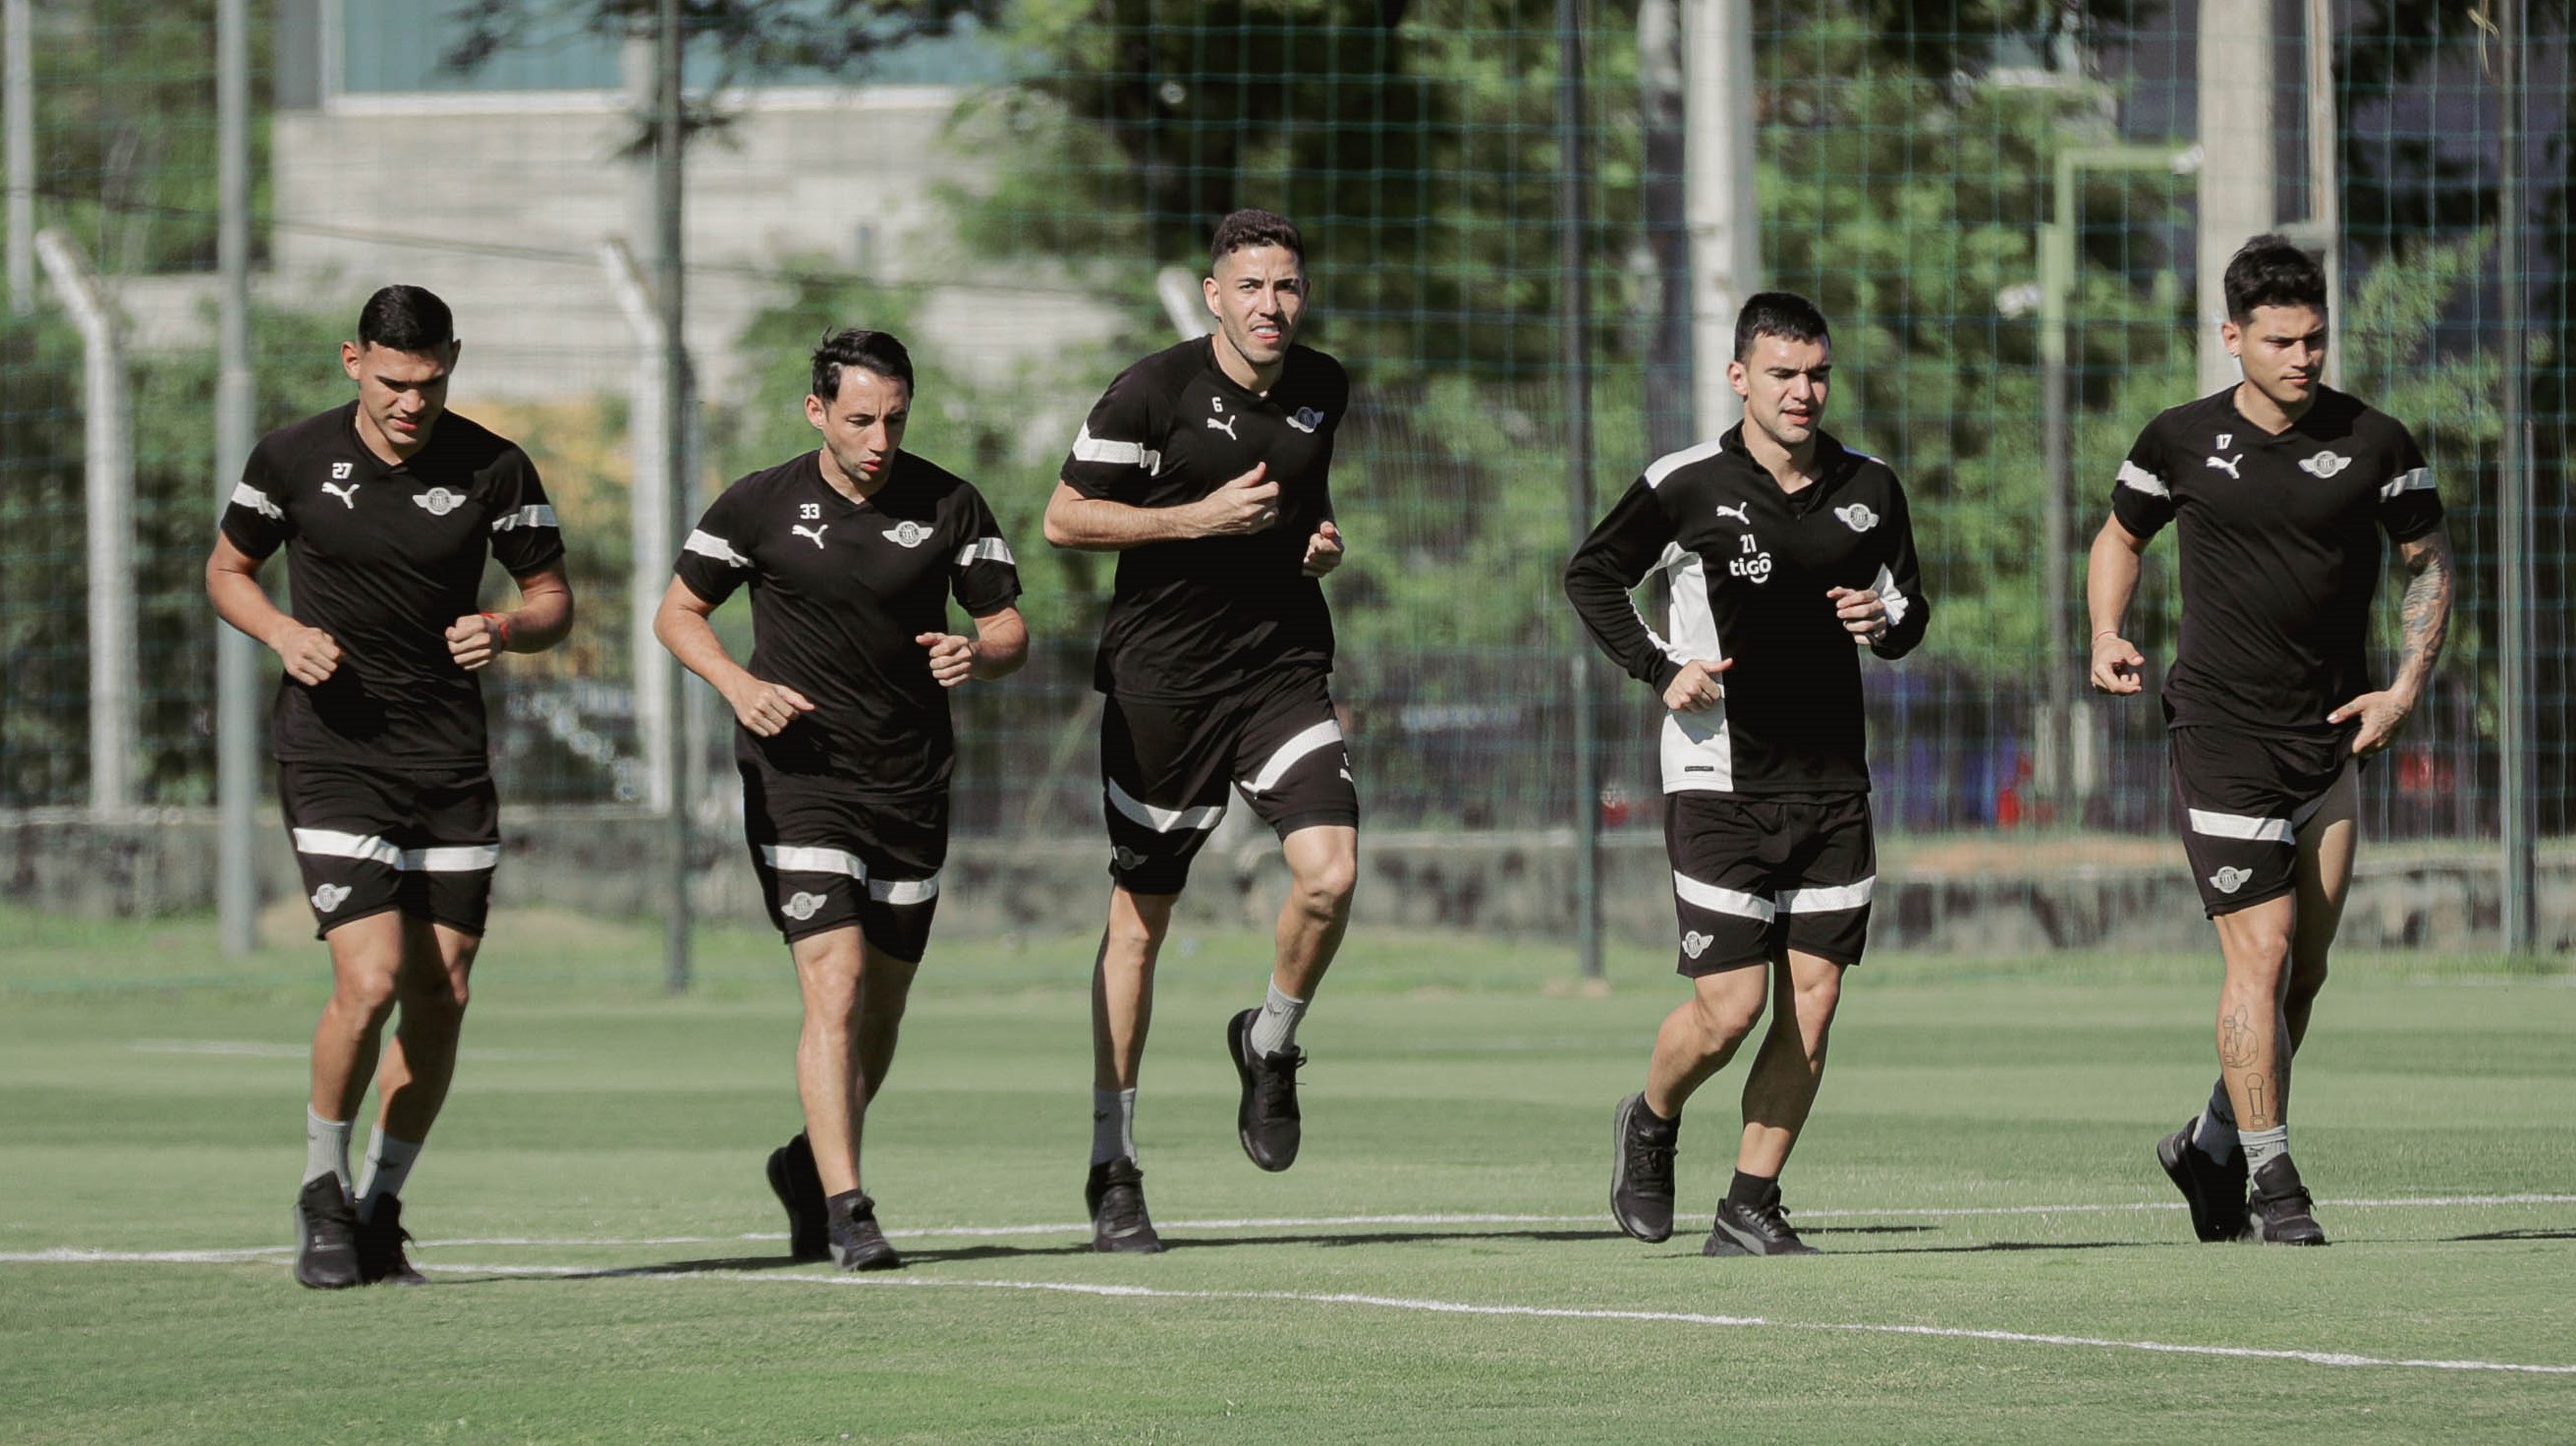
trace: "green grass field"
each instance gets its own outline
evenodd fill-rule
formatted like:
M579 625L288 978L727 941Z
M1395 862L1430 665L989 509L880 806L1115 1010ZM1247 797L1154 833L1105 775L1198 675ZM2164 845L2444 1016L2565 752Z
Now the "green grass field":
M1568 988L1560 949L1356 934L1309 1024L1304 1158L1284 1176L1254 1171L1236 1147L1221 1021L1259 995L1264 944L1244 935L1183 939L1167 954L1138 1130L1165 1256L1092 1257L1078 1217L1088 1128L1085 940L941 943L924 971L895 1079L870 1124L869 1184L911 1268L861 1280L789 1263L760 1162L797 1125L788 1065L797 1018L783 952L765 935L708 935L699 989L667 1000L650 929L529 915L495 921L456 1093L406 1196L432 1289L303 1292L285 1268L309 1030L326 978L316 944L224 960L208 923L80 924L0 913L0 1440L51 1441L1832 1441L2569 1440L2576 1413L2576 979L2459 958L2341 959L2298 1079L2295 1146L2336 1246L2302 1251L2198 1245L2149 1152L2207 1087L2214 963L2195 958L1875 959L1850 982L1824 1098L1785 1185L1815 1260L1701 1259L1696 1247L1732 1159L1735 1072L1703 1092L1682 1137L1684 1234L1653 1248L1620 1237L1605 1217L1610 1114L1679 986L1662 957L1615 955L1607 991Z

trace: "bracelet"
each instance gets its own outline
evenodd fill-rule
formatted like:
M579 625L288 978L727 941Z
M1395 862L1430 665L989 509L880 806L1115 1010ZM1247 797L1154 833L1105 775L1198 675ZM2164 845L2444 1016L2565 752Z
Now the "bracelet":
M495 652L507 652L509 648L509 625L506 615L487 611L478 614L487 621L499 641Z

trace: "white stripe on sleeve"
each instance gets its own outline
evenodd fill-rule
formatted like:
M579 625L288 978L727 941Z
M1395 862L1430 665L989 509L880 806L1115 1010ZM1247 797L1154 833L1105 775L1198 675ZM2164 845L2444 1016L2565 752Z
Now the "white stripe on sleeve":
M751 561L735 550L729 542L701 530L693 530L685 543L685 551L709 557L736 568L747 569L752 567Z
M264 492L245 483L237 483L230 500L235 504L249 507L261 514L274 520L284 520L284 512Z

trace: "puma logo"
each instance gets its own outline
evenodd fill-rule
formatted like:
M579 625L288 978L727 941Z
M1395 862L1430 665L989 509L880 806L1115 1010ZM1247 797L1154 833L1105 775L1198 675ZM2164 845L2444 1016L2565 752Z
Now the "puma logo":
M1750 526L1749 509L1748 504L1718 504L1714 510L1716 515L1722 517L1730 517L1746 526Z
M1229 416L1220 421L1217 417L1206 419L1207 428L1223 431L1231 440L1240 440L1236 437L1235 428L1236 418Z
M352 483L345 487L327 482L321 485L322 491L342 501L349 510L354 510L354 494L362 484Z
M808 538L821 550L824 546L823 534L828 528L829 524L820 524L810 529L800 524L791 526L791 535Z
M2241 452L2232 457L2224 458L2214 455L2206 457L2206 466L2212 469L2223 470L2230 476L2231 480L2241 480L2237 467L2243 455Z

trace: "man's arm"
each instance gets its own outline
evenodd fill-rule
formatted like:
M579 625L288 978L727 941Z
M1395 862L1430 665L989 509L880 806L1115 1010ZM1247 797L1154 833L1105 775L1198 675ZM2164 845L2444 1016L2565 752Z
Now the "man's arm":
M1018 670L1026 660L1028 637L1025 621L1015 607L1007 606L974 618L976 634L973 638L936 632L917 635L916 642L929 649L933 678L944 687L955 687L971 678L981 680L999 679Z
M1044 536L1055 546L1082 551L1117 551L1157 542L1255 534L1276 524L1278 485L1265 480L1266 464L1259 463L1198 501L1169 507L1144 507L1087 496L1062 479L1049 502L1044 516Z
M2114 695L2133 695L2142 691L2143 654L2122 636L2124 614L2133 597L2142 569L2140 558L2148 540L2132 533L2116 517L2107 518L2090 551L2086 586L2091 635L2089 677L2095 690Z
M317 685L330 678L343 656L335 640L323 630L305 626L275 606L257 579L264 560L250 556L227 537L220 535L204 569L206 590L219 618L278 654L291 678L306 685Z
M2446 644L2448 620L2454 600L2455 576L2446 530L2439 527L2422 537L2399 545L2400 559L2412 576L2401 599L2401 649L2397 675L2388 688L2352 699L2329 715L2329 721L2339 723L2358 716L2363 723L2352 743L2353 754L2367 756L2389 747L2418 700Z
M554 564L514 578L521 595L521 607L504 613L472 613L459 618L445 631L452 658L466 671L478 671L502 652L533 653L548 650L569 635L574 619L573 595L563 567Z
M655 636L683 665L715 687L733 709L742 725L760 737L776 736L801 713L814 711L815 705L795 690L759 679L732 660L707 619L718 605L707 601L676 577L667 589L654 620Z

